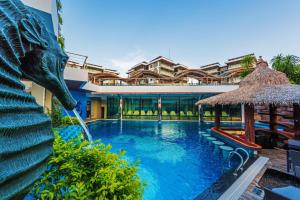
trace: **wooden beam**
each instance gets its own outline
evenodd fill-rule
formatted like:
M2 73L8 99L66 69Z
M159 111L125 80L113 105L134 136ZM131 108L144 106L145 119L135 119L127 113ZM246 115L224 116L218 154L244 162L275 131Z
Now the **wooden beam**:
M293 104L294 121L295 139L296 138L300 138L300 105L298 104Z
M247 140L251 142L255 142L255 131L254 122L255 124L254 115L254 105L245 104L244 108L245 110L245 133Z
M272 132L275 132L276 130L276 121L277 121L275 113L277 109L275 105L271 104L269 106L269 127Z
M221 114L222 106L218 104L216 104L215 107L215 127L219 129L220 127L221 118Z

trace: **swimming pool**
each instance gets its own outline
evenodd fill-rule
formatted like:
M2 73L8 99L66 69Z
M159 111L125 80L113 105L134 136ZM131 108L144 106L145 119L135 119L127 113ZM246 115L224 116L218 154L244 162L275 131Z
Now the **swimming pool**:
M187 122L177 121L164 121L160 122L154 121L120 121L109 120L94 122L88 125L91 133L94 139L101 139L104 143L112 145L112 151L117 152L121 150L126 150L126 159L130 161L140 160L139 170L139 174L143 180L147 183L143 199L148 200L158 200L162 199L166 200L187 199L193 199L208 188L222 176L224 168L228 167L220 152L216 151L214 145L210 145L202 135L206 133L211 133L210 128L214 125L211 123Z

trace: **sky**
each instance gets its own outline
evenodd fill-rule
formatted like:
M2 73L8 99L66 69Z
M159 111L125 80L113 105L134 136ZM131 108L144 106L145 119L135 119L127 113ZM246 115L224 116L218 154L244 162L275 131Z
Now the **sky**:
M269 61L272 57L280 53L285 54L291 54L300 56L300 0L62 0L63 6L63 12L62 16L64 21L62 32L65 38L66 50L72 52L88 56L88 62L118 70L124 76L129 68L140 62L150 60L161 55L193 68L216 62L224 63L227 59L251 53L260 56Z

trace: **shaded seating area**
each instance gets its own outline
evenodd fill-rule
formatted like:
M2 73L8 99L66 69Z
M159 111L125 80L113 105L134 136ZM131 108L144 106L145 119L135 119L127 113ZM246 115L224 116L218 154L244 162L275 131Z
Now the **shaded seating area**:
M282 136L285 140L286 143L288 139L300 137L300 120L299 116L300 114L299 105L300 101L299 90L299 86L291 85L285 74L274 70L268 67L268 63L261 58L257 62L255 70L241 81L238 89L201 100L196 103L198 105L210 105L215 107L215 130L220 130L228 133L228 129L224 130L220 125L223 105L231 105L242 104L244 107L244 111L245 127L239 131L244 131L244 135L236 135L229 133L234 136L235 139L242 139L244 144L256 144L260 135L256 132L268 132L274 139L278 138L278 135ZM295 123L293 130L285 131L278 131L276 127L277 123L276 118L276 108L281 105L290 105L294 107L294 116L293 116ZM255 120L254 115L255 111L255 107L260 105L268 105L269 109L269 129L255 129ZM259 144L263 146L265 144Z

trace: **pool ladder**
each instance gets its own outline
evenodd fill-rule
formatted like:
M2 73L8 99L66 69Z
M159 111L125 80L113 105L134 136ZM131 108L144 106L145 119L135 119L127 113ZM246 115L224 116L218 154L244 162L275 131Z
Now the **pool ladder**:
M250 156L249 155L248 151L244 150L246 149L240 148L236 148L235 150L230 152L229 155L228 159L229 161L229 166L231 166L231 160L233 157L235 155L239 157L240 161L239 165L237 166L233 173L234 176L237 176L239 171L243 171L243 168L248 161ZM241 154L243 154L246 156L245 160Z

